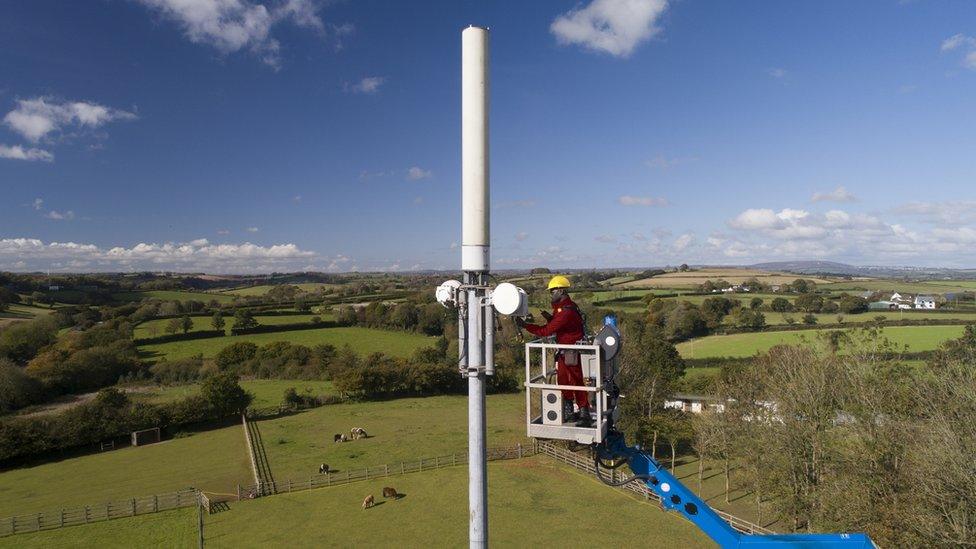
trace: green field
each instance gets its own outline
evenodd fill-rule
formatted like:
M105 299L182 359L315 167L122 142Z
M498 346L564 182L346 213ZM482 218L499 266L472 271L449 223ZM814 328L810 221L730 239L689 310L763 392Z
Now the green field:
M155 359L165 357L170 360L191 357L201 353L205 358L211 358L226 346L243 341L249 341L261 346L276 341L286 341L311 347L320 344L331 344L337 346L348 344L361 354L380 352L395 356L408 356L418 348L433 344L434 338L413 333L354 327L336 327L247 335L219 337L187 341L180 341L140 346L140 351L146 354L146 358Z
M961 320L976 322L976 312L956 311L938 312L909 310L907 311L869 311L857 314L829 313L819 313L814 315L817 319L819 324L838 323L837 316L842 316L845 323L850 324L870 322L874 322L878 316L882 316L887 320L897 321L902 320ZM767 325L786 325L784 316L791 316L798 324L802 323L802 319L807 313L799 312L782 313L767 311L762 311L766 319ZM723 323L730 324L735 320L727 316Z
M42 511L176 491L191 486L216 492L235 493L237 484L253 484L242 426L237 424L141 447L127 447L116 450L7 470L0 472L0 517Z
M273 288L277 285L258 285L247 287L235 288L222 291L222 294L246 297L258 296L262 296L268 293ZM298 287L302 292L312 293L316 292L320 289L326 289L337 288L341 285L336 284L320 283L298 283L300 284L289 284Z
M197 509L180 509L164 512L89 524L37 533L12 536L0 538L0 548L49 548L53 547L78 549L95 547L109 548L156 547L191 549L198 547Z
M112 294L113 299L126 302L141 301L144 299L155 299L169 301L188 301L192 300L207 303L214 300L220 303L232 303L236 298L235 296L218 293L213 293L167 290L153 290L151 291L137 291L117 292Z
M276 406L282 403L284 391L289 388L295 388L300 395L309 393L315 396L333 394L332 382L317 380L285 380L271 379L269 380L242 380L240 383L243 388L254 396L251 406L257 408ZM185 398L199 393L200 385L195 383L182 385L164 386L152 386L132 394L137 399L155 403L169 402Z
M776 345L783 344L795 344L804 341L814 341L823 330L800 330L794 331L764 332L709 336L677 344L678 352L686 358L747 357L767 350ZM961 337L965 326L959 326L900 326L884 328L881 335L897 345L907 345L909 351L920 351L933 350L946 340Z
M832 292L846 291L851 293L863 291L877 291L906 293L939 294L947 292L961 291L974 288L970 284L976 283L972 281L903 281L891 279L870 279L838 282L827 284L817 284L817 290L824 290Z
M4 311L0 311L0 328L10 323L22 320L29 320L43 316L50 315L54 309L31 306L20 304L10 304Z
M270 497L231 504L229 510L205 517L205 547L376 547L394 545L409 547L459 547L467 544L467 472L464 466ZM644 502L540 456L514 461L489 463L489 538L494 547L520 547L565 545L567 539L584 547L622 547L639 546L702 547L714 546L699 530L675 513L662 513L656 504ZM146 516L139 522L128 519L0 539L0 547L123 547L146 546L154 539L177 542L166 547L196 547L192 535L196 516L185 510ZM393 486L405 496L398 500L381 500L382 486ZM360 508L364 495L373 493L380 505L365 511ZM139 528L148 528L154 532L149 538Z
M424 398L406 398L383 402L357 402L324 406L295 415L260 421L258 423L275 479L279 481L305 478L324 462L339 470L391 463L450 454L464 449L467 444L467 398L462 396L437 396ZM529 443L525 436L524 394L505 394L488 396L488 446L511 446L518 442ZM370 434L369 438L338 444L333 442L333 434L348 433L352 427L362 427Z
M277 325L306 322L310 322L313 317L317 316L323 320L330 320L334 318L331 313L323 314L299 313L291 315L255 315L254 317L260 325ZM172 319L157 319L144 322L135 326L133 338L148 338L166 335L165 327ZM196 316L190 317L193 322L191 332L213 330L210 316ZM234 324L233 315L224 315L226 333Z

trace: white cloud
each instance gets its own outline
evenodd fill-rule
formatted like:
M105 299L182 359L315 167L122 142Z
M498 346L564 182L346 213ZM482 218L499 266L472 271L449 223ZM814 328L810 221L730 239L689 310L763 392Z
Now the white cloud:
M19 270L44 270L48 269L64 271L79 270L89 271L128 270L168 270L222 272L265 272L298 267L317 255L313 252L302 250L294 244L281 244L270 246L259 246L247 242L240 244L212 244L204 238L185 243L140 243L130 248L120 246L105 248L96 245L70 242L46 242L31 238L0 238L0 268L15 268Z
M25 148L19 145L9 146L0 144L0 158L30 161L38 161L51 162L54 158L53 154L45 150L34 148Z
M386 82L386 78L381 76L373 76L371 77L365 77L358 82L353 84L346 83L344 87L345 90L352 93L367 94L374 94L378 92L380 87Z
M629 57L639 44L649 39L661 31L657 23L668 6L667 0L593 0L588 6L573 9L566 13L558 16L551 24L550 29L560 44L578 44L588 49L607 53L620 57Z
M941 51L952 51L962 46L971 48L976 47L976 38L975 38L959 33L944 40L941 45Z
M34 210L41 210L43 206L43 202L44 202L42 198L35 198L32 203L32 206Z
M336 51L341 51L344 47L344 38L352 35L355 31L355 26L351 23L345 23L341 25L331 25L334 44Z
M785 69L776 67L766 69L766 74L775 79L782 79L786 77L788 73Z
M426 170L416 166L412 166L407 171L407 178L411 180L418 180L431 178L432 174L431 170Z
M606 234L601 234L593 238L598 242L605 243L614 243L618 240L614 236Z
M976 223L976 201L968 200L963 200L952 202L913 202L896 207L892 212L898 215L915 217L924 222L943 225L959 225Z
M657 206L667 206L668 202L665 198L657 197L623 195L618 198L618 203L624 206L642 206L646 207Z
M70 210L65 211L63 213L55 210L51 210L44 215L44 217L49 219L56 220L73 220L75 216L74 212Z
M216 231L218 235L229 235L230 233L230 231L226 229L220 229Z
M311 29L324 34L325 26L318 14L318 2L314 0L281 0L267 5L250 0L136 0L165 18L176 22L186 36L191 42L208 45L216 49L222 54L229 54L244 50L256 55L265 63L275 68L280 66L280 43L272 35L273 26L288 21L297 26ZM344 27L334 27L337 37Z
M953 51L958 49L967 50L962 61L962 65L968 69L976 70L976 38L959 33L946 39L942 43L940 49L943 52Z
M74 126L86 129L97 128L109 122L119 120L131 120L137 118L134 113L112 108L86 101L70 101L60 102L50 97L38 97L17 101L17 107L4 116L4 124L30 141L37 142L49 134L70 126ZM54 157L44 151L38 151L44 161Z
M515 240L519 242L523 242L529 238L530 234L527 232L522 231L515 234Z
M823 201L830 202L851 202L856 201L856 197L842 186L838 186L835 190L825 193L817 192L812 195L811 202L819 202Z
M259 232L260 229L258 227L252 226L253 227L248 227L245 229L246 231L251 233L255 233Z
M672 244L672 248L677 252L681 252L685 250L694 243L695 239L694 235L690 233L685 233L678 237Z

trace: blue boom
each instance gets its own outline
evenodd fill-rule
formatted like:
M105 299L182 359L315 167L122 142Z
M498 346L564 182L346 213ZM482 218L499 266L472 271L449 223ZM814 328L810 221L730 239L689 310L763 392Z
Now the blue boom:
M766 535L744 534L737 531L653 458L639 448L627 446L621 433L612 431L604 442L595 447L595 453L597 475L607 484L622 485L634 481L642 481L656 494L660 497L664 508L679 512L723 548L831 548L848 549L875 548L874 544L866 534L859 533L845 534L778 534ZM609 482L601 472L601 468L613 469L625 463L633 470L634 476L619 482Z

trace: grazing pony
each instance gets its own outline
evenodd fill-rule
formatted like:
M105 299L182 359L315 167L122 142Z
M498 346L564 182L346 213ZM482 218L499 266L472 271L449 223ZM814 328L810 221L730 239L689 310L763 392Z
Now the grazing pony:
M328 464L322 463L319 468L319 474L329 473L330 469Z
M389 498L398 499L399 495L394 487L383 487L383 498Z
M364 500L362 505L362 509L364 510L373 506L374 504L374 496L372 495L368 495Z

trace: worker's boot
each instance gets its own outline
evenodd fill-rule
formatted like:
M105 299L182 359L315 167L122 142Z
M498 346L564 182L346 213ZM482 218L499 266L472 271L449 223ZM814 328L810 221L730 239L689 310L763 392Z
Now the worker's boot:
M563 408L563 419L564 423L568 423L576 420L577 418L576 414L574 414L574 408L572 400L566 400L564 399L562 404Z
M579 427L593 427L593 421L590 412L590 408L582 408L579 413L579 421L575 424Z

